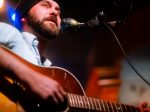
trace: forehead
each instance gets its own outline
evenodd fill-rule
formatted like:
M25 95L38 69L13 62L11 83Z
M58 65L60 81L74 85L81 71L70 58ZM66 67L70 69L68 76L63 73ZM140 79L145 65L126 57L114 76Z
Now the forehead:
M61 16L62 18L63 10L62 5L60 1L61 0L41 0L37 3L44 2L51 4L52 3L60 10Z
M38 3L46 2L45 3L56 5L54 6L59 7L59 3L58 3L54 0L40 0Z
M60 4L57 0L40 0L39 3L41 2L45 2L51 4L52 3L57 6L58 6L59 8Z

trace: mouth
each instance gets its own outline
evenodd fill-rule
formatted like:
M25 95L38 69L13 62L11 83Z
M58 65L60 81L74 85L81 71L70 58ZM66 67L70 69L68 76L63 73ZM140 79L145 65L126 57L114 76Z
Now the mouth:
M57 27L57 21L56 17L48 17L50 18L46 18L45 21L47 21L51 23L56 25Z

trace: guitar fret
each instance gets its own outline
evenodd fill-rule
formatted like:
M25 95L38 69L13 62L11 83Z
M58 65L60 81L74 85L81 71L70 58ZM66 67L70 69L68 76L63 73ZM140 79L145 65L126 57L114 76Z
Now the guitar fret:
M67 95L69 96L67 96L69 100L69 104L72 108L73 105L72 102L72 98L70 94Z
M118 102L117 106L117 110L120 112L124 112L123 111L120 104Z
M88 109L91 109L90 102L88 99L90 98L85 97L86 103L87 105L88 103Z
M101 103L103 107L103 110L106 111L106 110L103 100L101 100Z
M102 111L103 110L100 103L100 100L97 100L97 102L99 106L99 110Z
M107 103L108 102L103 101L104 105L106 108L105 109L109 112L110 112L109 107Z
M92 98L89 98L89 102L91 106L91 109L94 110L93 101L92 103Z
M131 108L129 107L131 106L126 105L126 108L127 112L132 112Z
M84 105L86 109L90 109L88 107L88 103L85 98L86 97L82 97L83 99Z
M118 112L118 111L117 107L115 103L112 103L112 105L114 112Z
M106 102L107 106L108 105L109 112L112 112L110 103L107 101Z
M98 104L97 106L97 102L95 98L94 100L93 98L95 106L95 110L100 110Z
M76 97L76 101L77 107L81 108L81 107L78 95L74 96Z
M94 98L92 98L92 103L94 108L92 109L96 110L96 106Z
M75 107L79 108L77 101L76 95L73 95L74 103L75 103Z
M127 109L128 112L132 112L132 110L130 106L128 105L126 105Z
M72 98L72 103L73 107L75 107L75 103L74 98L72 94L70 94Z
M80 106L78 102L78 98L77 95L74 96L76 100L76 105L79 109L79 105Z
M136 112L136 109L132 106L130 106L132 112Z
M96 110L101 110L101 108L99 104L98 99L94 99L95 101L96 106Z
M81 104L81 107L84 108L85 107L81 96L77 96L79 97L79 104Z
M127 104L126 107L127 112L131 112L131 110L129 106Z
M107 101L107 102L110 112L115 112L113 108L112 103L109 101Z
M128 112L126 106L127 105L121 105L122 107L123 112Z
M112 105L114 112L118 112L117 108L115 103L112 103Z

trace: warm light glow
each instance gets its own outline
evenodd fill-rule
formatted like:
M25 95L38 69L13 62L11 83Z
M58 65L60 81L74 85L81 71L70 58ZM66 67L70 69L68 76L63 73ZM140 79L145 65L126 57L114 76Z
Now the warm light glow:
M4 1L5 0L0 0L0 8L2 8Z

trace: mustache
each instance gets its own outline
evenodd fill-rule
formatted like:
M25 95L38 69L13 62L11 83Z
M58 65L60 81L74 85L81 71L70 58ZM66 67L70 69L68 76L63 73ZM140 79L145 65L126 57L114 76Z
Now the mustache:
M57 21L57 17L53 15L49 16L44 18L45 21L51 21L55 23L57 25L58 25Z

